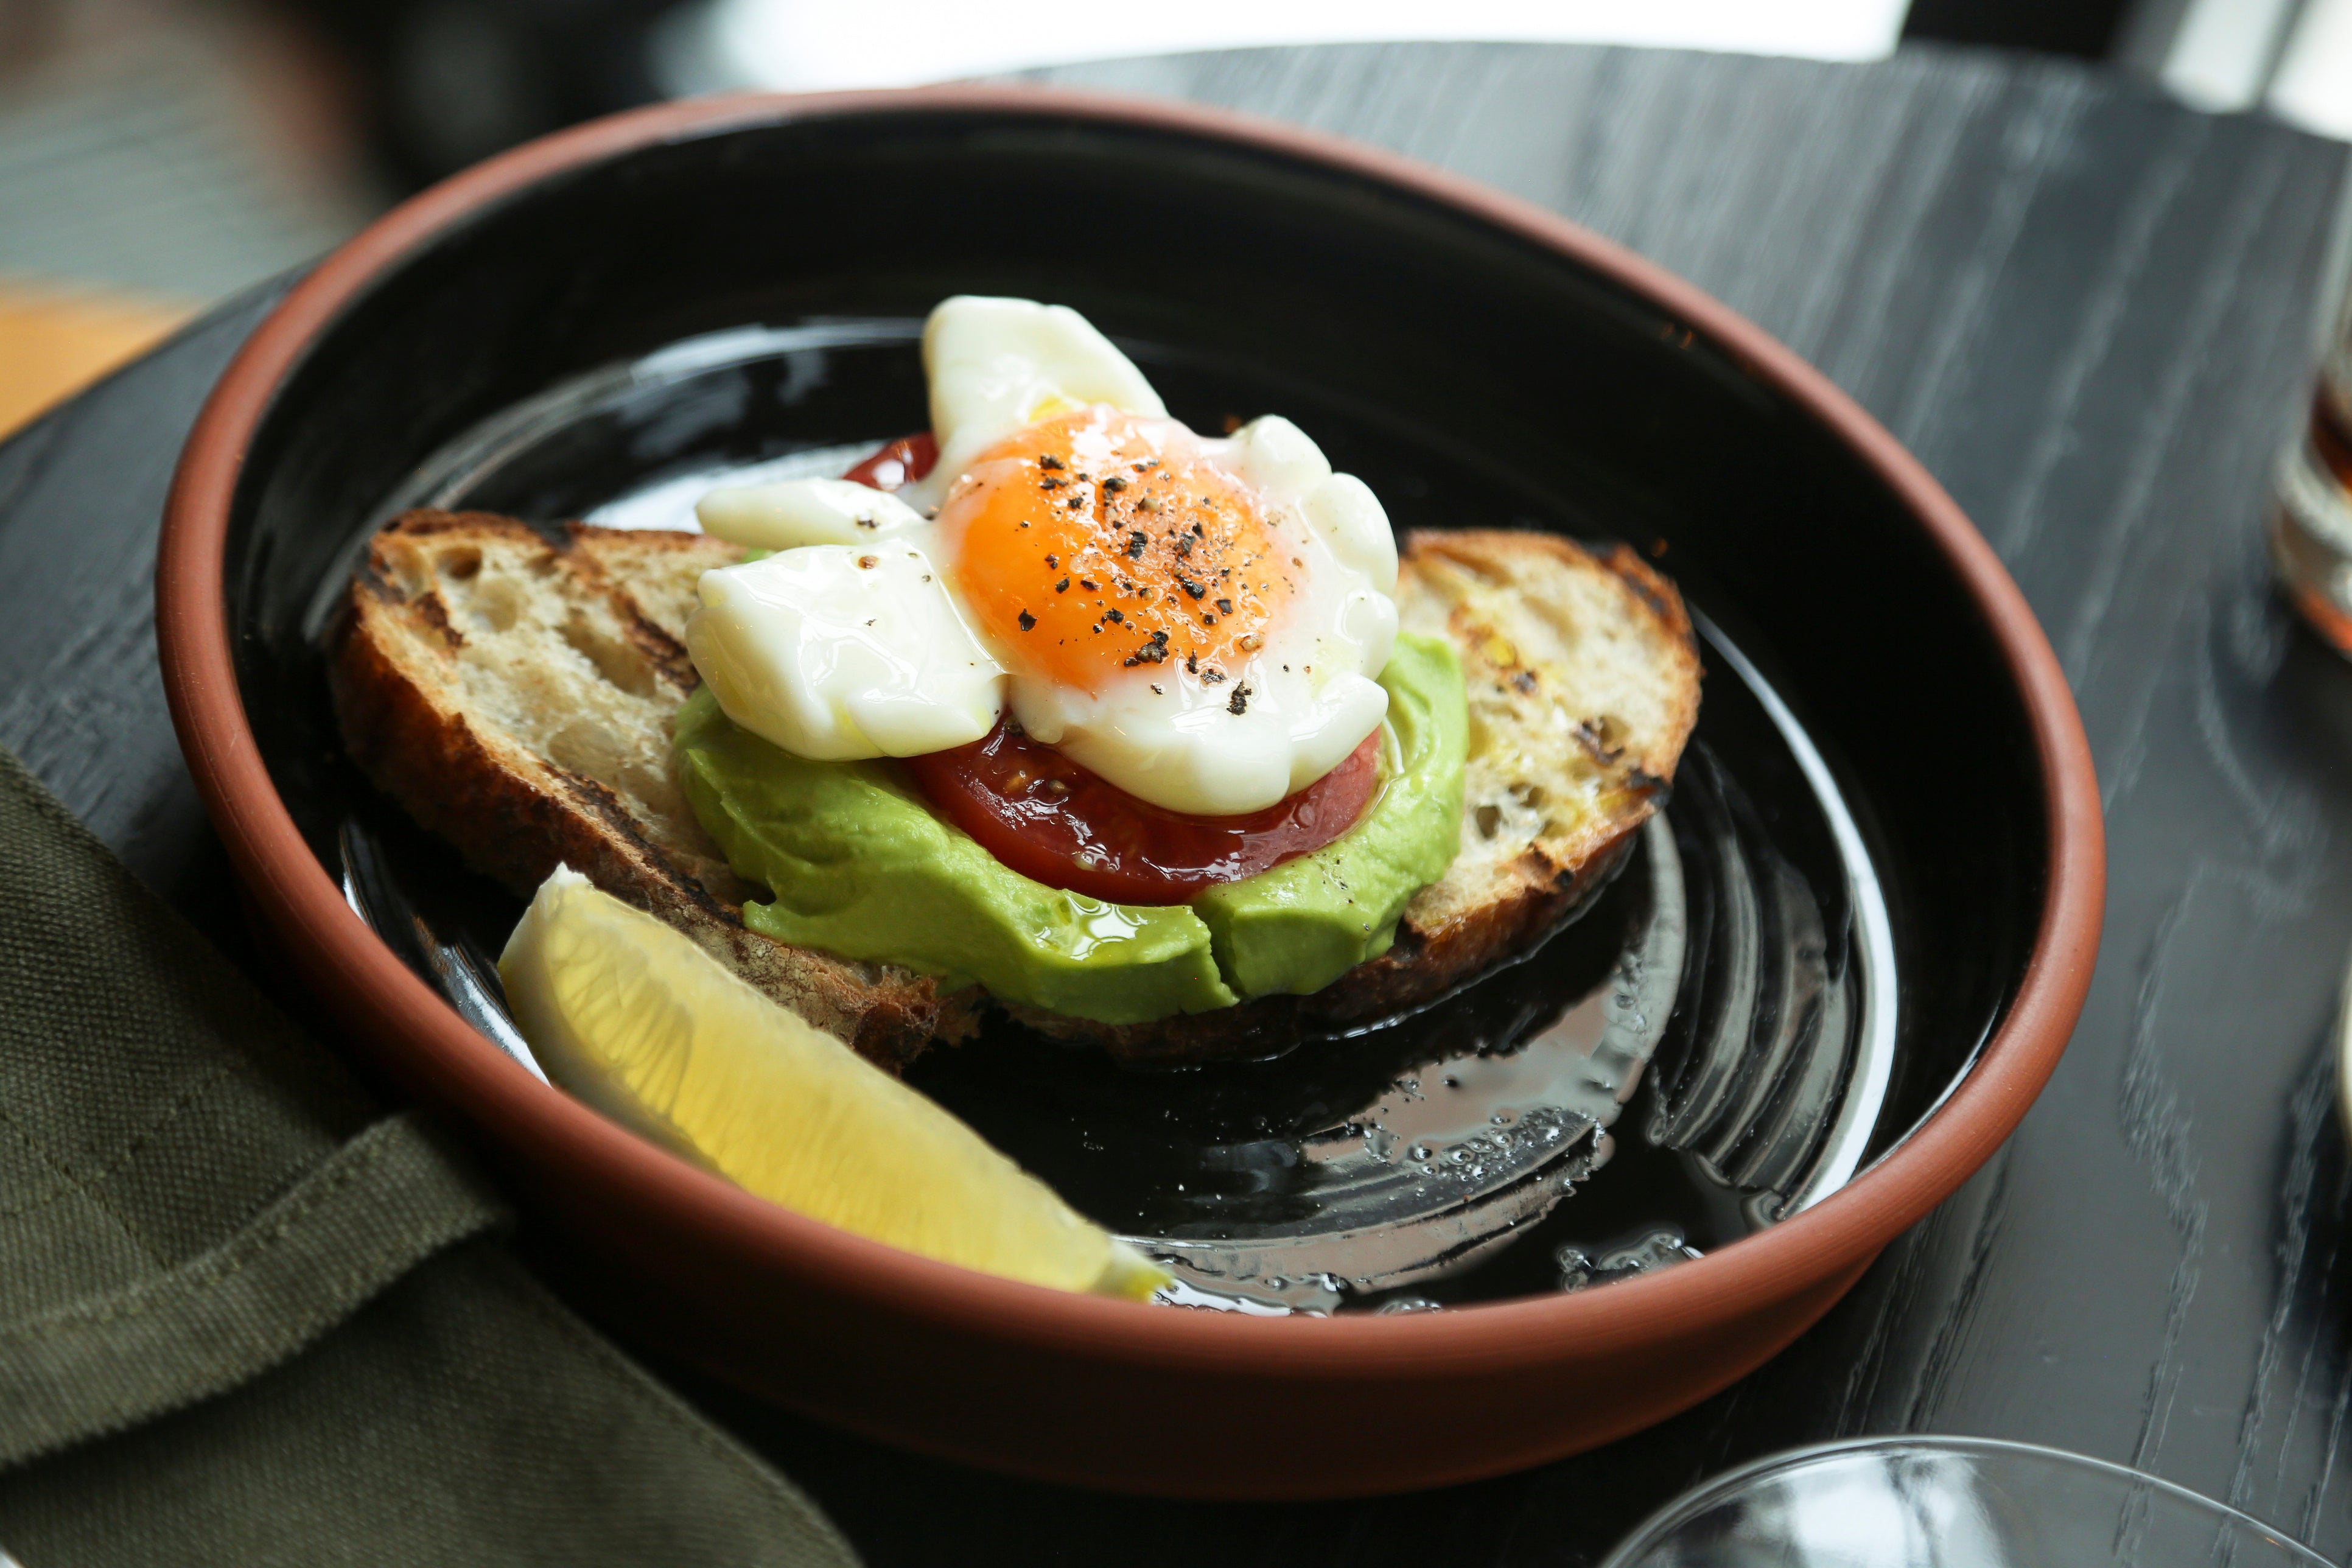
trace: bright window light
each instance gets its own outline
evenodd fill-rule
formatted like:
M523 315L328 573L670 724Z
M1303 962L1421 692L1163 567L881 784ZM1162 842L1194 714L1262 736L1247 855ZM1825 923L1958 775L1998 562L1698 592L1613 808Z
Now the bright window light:
M2320 134L2352 140L2352 4L2345 0L2309 0L2298 19L2267 96L2268 106L2284 119Z
M1092 59L1210 49L1319 43L1435 40L1606 43L1843 60L1881 58L1894 49L1906 7L1905 0L1191 0L1185 6L1073 5L1065 0L877 0L856 5L835 0L715 0L681 18L669 54L673 84L685 91L732 87L810 90L908 85Z

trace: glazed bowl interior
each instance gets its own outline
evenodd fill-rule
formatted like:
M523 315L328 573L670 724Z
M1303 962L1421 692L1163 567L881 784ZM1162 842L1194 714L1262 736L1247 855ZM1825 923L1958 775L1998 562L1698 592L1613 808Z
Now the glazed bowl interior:
M1400 530L1512 526L1633 544L1675 580L1749 679L1709 653L1709 701L1727 713L1737 679L1776 694L1832 775L1883 901L1892 956L1891 1065L1864 1152L1884 1155L1953 1096L2058 946L2010 1084L2038 1089L2078 1005L2096 924L2096 818L2077 725L2039 633L1981 544L1881 431L1719 307L1600 244L1494 216L1500 208L1274 134L1226 134L1181 116L954 94L829 109L692 112L459 202L369 268L289 356L250 430L227 495L220 595L236 694L272 790L321 867L341 879L351 803L368 793L338 745L320 642L362 540L457 450L562 391L602 379L607 401L539 454L508 455L467 500L552 523L670 477L886 437L928 424L915 333L929 307L950 293L1005 293L1074 305L1131 353L1180 418L1208 431L1266 411L1293 417L1380 495ZM1893 1232L1957 1185L2022 1111L2013 1094L1965 1108L1977 1122L1794 1267L1812 1271L1676 1391L1612 1428L1659 1417L1759 1360L1817 1315ZM1232 1465L1139 1481L1090 1457L1029 1458L939 1437L939 1449L1045 1474L1177 1490L1348 1491L1484 1472L1585 1445L1530 1417L1528 1431L1429 1468L1318 1480ZM677 376L750 334L774 347L756 374ZM245 810L224 768L198 758L217 818ZM916 1442L912 1417L858 1409L842 1417ZM166 535L165 655L197 634L177 630ZM1691 1304L1675 1333L1740 1308ZM1499 1357L1566 1354L1535 1333ZM2053 858L2071 821L2077 853L2062 876ZM184 738L206 725L175 688ZM579 1160L620 1165L560 1129ZM1773 780L1747 777L1769 820ZM1437 1336L1400 1318L1379 1331ZM241 849L248 874L275 850Z
M2013 679L1984 616L1902 500L1816 416L1645 298L1542 248L1403 193L1264 152L1142 127L989 113L909 112L880 129L868 117L748 128L655 146L549 181L472 217L368 291L310 350L257 434L235 501L226 578L240 686L265 761L324 863L335 865L333 805L348 797L316 644L317 605L349 569L352 540L429 455L492 416L584 373L730 327L920 317L950 292L1003 292L1071 304L1130 348L1179 416L1213 430L1228 416L1285 411L1381 495L1399 528L1521 525L1653 547L1698 609L1736 634L1834 764L1885 888L1903 992L1890 1125L1909 1125L1964 1068L2018 983L2041 916L2046 809L2037 752ZM854 442L928 422L919 361L909 346L895 376L864 375L839 391L777 386L775 428L809 447ZM535 521L580 515L600 500L593 448L573 468L497 499ZM680 467L712 457L697 434L740 427L740 409L685 406L649 438L674 443ZM604 457L644 472L644 452Z

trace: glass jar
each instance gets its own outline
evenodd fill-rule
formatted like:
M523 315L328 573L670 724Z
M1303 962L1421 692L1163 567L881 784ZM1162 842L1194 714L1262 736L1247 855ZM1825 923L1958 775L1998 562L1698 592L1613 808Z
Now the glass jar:
M2352 307L2348 307L2324 360L2305 432L2282 453L2273 484L2270 539L2273 567L2283 590L2315 628L2346 656L2352 657Z

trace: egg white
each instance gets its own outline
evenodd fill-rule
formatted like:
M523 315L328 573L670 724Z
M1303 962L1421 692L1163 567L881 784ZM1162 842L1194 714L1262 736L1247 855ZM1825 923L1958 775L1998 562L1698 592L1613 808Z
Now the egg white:
M1133 415L1165 417L1164 405L1139 367L1074 309L1016 299L957 295L939 304L927 321L922 342L932 430L940 452L931 473L898 492L912 505L932 512L981 453L1033 422L1066 411L1100 403Z
M857 545L882 535L922 528L926 520L898 495L852 481L835 479L801 479L752 487L724 487L710 492L696 504L697 517L705 532L752 548L781 551L818 544Z
M688 653L722 709L735 722L798 756L828 761L925 754L977 741L994 728L1003 703L1004 670L965 625L940 574L921 549L891 540L868 546L820 543L791 548L761 561L705 573L698 584L699 605L687 624Z
M1202 440L1170 420L1164 440L1191 445L1255 493L1272 540L1297 561L1294 595L1265 626L1260 646L1215 684L1171 665L1142 666L1089 692L1020 670L1019 649L990 647L934 563L954 560L958 542L927 520L986 449L1039 418L1099 403L1159 420L1165 409L1140 371L1076 311L1023 300L960 297L942 302L925 327L924 352L940 462L928 478L889 495L840 480L802 480L712 492L697 509L707 532L781 554L704 574L688 649L730 718L795 753L819 759L918 755L981 738L1008 704L1024 729L1133 795L1176 811L1225 816L1267 807L1329 772L1382 721L1388 696L1378 681L1396 637L1394 539L1381 505L1361 480L1335 471L1313 440L1288 420L1267 416L1223 440Z

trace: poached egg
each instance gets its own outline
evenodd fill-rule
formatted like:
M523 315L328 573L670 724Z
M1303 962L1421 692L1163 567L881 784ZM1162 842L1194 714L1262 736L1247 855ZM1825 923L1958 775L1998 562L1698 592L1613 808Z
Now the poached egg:
M776 554L704 574L688 632L688 652L730 720L792 752L818 760L919 755L982 739L1008 710L1024 729L1132 795L1174 811L1227 816L1271 805L1337 766L1384 718L1388 695L1377 681L1395 638L1396 546L1383 508L1360 479L1334 472L1315 442L1288 420L1267 416L1221 439L1204 438L1173 419L1134 363L1073 310L1024 300L957 296L932 311L922 340L938 465L895 493L819 479L712 491L697 508L707 532Z

